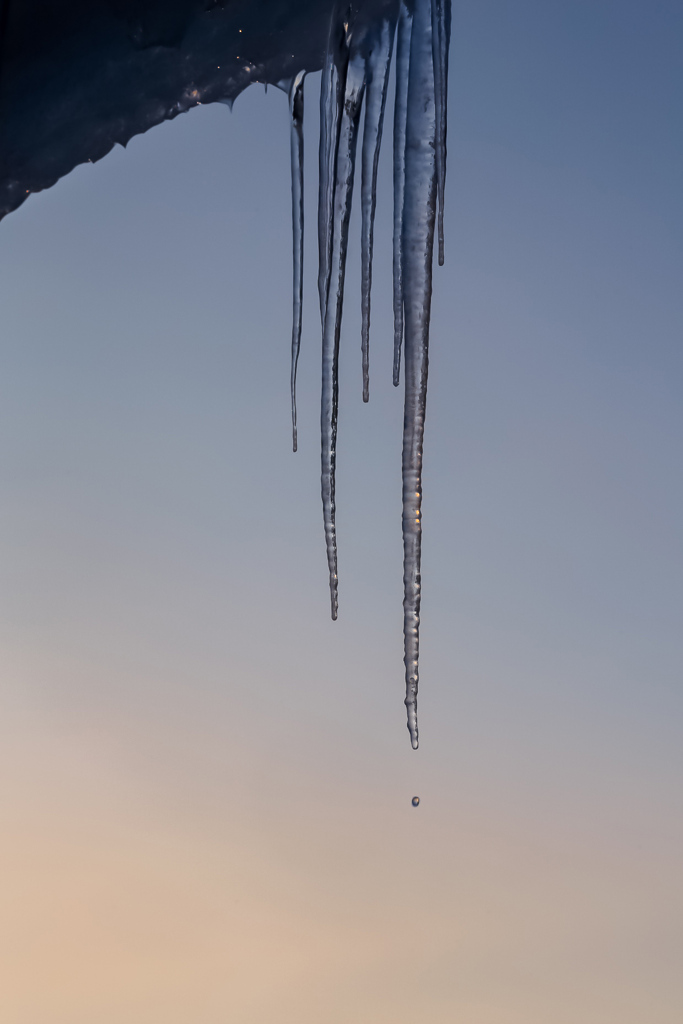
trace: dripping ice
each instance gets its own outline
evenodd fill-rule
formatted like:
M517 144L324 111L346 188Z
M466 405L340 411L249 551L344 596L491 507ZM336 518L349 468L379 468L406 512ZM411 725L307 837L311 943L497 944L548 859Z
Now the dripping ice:
M318 286L322 333L321 439L321 490L332 618L336 620L338 609L335 472L339 392L338 371L349 225L353 195L359 127L364 109L361 161L361 345L363 400L369 400L369 349L374 221L378 164L392 55L395 48L396 90L394 109L393 166L394 196L393 239L394 385L398 385L403 360L405 389L402 464L402 526L404 553L404 652L407 722L413 749L418 747L417 709L421 583L422 460L427 388L433 253L436 226L439 265L444 261L443 214L446 155L446 107L451 0L403 0L387 4L380 22L364 20L362 10L353 12L346 3L337 3L332 17L321 81L318 220L319 273ZM297 449L296 404L296 374L301 335L303 283L303 71L288 84L291 139L293 239L293 313L291 384L293 448Z
M289 91L293 233L293 320L291 342L292 445L297 448L296 379L301 337L303 284L303 132L305 76L322 65L318 224L319 265L318 286L322 329L321 487L332 618L338 612L338 573L335 519L337 418L339 401L338 367L349 227L360 134L361 280L361 358L364 401L369 400L372 267L378 160L383 132L390 67L393 58L396 81L393 126L393 244L394 384L399 385L403 363L404 404L402 522L404 549L404 652L408 725L413 746L417 746L417 706L421 580L420 571L422 468L434 238L436 232L439 264L443 262L443 206L446 157L446 106L451 0L286 0L271 31L259 4L186 4L180 33L172 8L131 28L127 4L107 4L107 29L101 19L57 19L47 32L24 33L10 20L2 32L4 90L11 100L3 109L4 148L0 180L0 219L81 163L97 161L119 143L198 104L219 101L229 104L253 81L275 82ZM255 53L234 53L235 35L254 38Z

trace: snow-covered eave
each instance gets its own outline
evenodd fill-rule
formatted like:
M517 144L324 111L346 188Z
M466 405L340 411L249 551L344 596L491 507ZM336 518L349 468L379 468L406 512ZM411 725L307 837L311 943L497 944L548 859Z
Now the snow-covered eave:
M218 101L231 102L252 82L276 84L302 70L315 71L322 67L335 0L6 0L0 42L0 219L18 207L32 193L48 188L79 164L98 161L118 143L125 146L132 137L199 104ZM387 0L356 0L355 6L371 16L387 7Z

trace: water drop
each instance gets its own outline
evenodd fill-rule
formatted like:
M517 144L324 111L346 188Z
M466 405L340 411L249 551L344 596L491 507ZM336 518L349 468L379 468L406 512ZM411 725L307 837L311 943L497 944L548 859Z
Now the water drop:
M419 806L420 802L420 800L419 796L414 796L412 799L412 806L415 807Z

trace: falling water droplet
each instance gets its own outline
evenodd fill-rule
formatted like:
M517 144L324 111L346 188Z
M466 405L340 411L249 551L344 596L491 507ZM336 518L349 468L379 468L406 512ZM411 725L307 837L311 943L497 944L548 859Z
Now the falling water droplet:
M412 799L412 806L414 807L418 807L420 803L420 799L419 796L414 796Z

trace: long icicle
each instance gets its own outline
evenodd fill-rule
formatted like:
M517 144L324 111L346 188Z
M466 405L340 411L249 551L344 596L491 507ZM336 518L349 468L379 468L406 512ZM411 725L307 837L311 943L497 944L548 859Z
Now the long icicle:
M406 127L405 176L402 240L403 289L405 324L405 396L402 463L403 494L404 588L404 654L406 689L407 722L413 748L418 746L417 700L421 585L421 535L422 461L428 366L429 325L431 304L433 251L436 204L436 138L435 79L432 52L431 0L415 0L411 45Z
M438 208L437 233L438 237L438 262L441 267L444 263L444 206L446 165L448 55L450 36L450 4L445 0L431 0L432 38L432 49L434 70L435 92L436 146L436 165Z
M395 20L384 20L379 35L366 61L366 90L362 156L361 205L362 222L361 229L361 311L362 317L361 334L363 401L369 402L369 341L373 248L377 177L389 75L395 30Z
M302 329L304 235L303 161L304 147L303 132L305 71L300 71L293 80L289 92L291 161L293 250L293 311L290 385L291 389L292 441L293 451L297 452L297 426L296 381Z
M336 172L343 106L349 58L348 33L339 14L337 3L333 12L321 81L319 162L318 231L319 262L318 286L323 337L321 403L321 487L326 551L328 566L332 618L336 620L338 604L337 552L336 543L335 510L336 431L338 396L337 364L333 349L329 353L325 343L325 334L334 231L334 208Z
M336 619L338 607L338 591L335 502L336 441L338 405L338 360L343 301L345 269L355 163L356 145L365 78L365 60L357 53L348 64L345 93L342 99L342 109L334 179L332 224L329 271L329 284L324 307L325 312L323 330L321 418L321 488L329 577L332 619Z
M393 232L393 291L394 337L393 384L398 387L400 376L401 351L404 329L402 230L404 207L407 108L413 14L406 5L405 0L401 0L397 34L396 57L396 93L394 115L393 163L394 207Z

